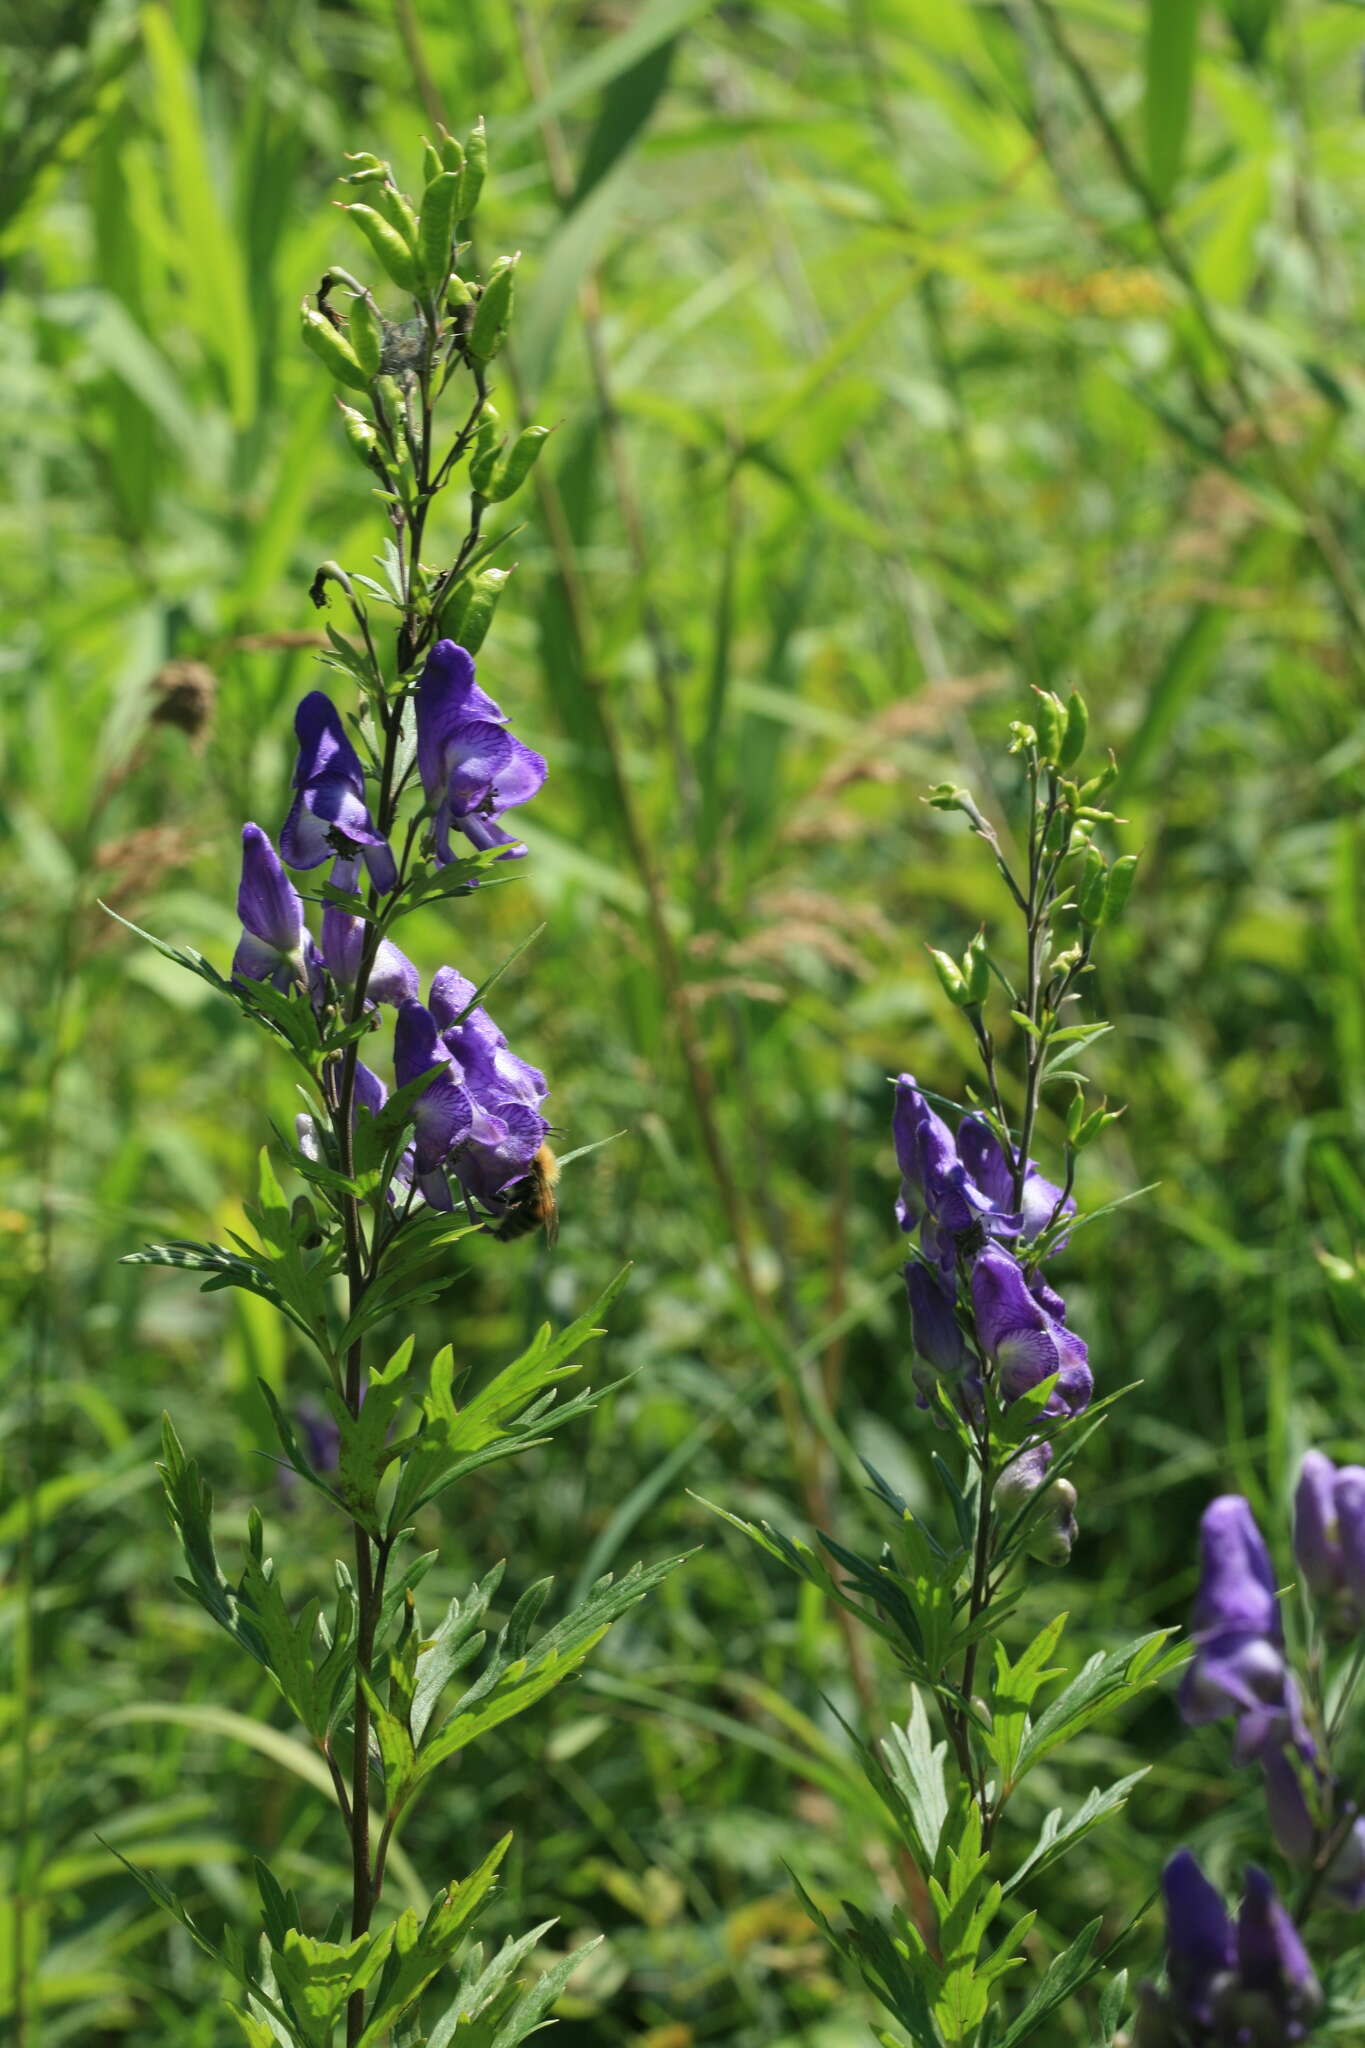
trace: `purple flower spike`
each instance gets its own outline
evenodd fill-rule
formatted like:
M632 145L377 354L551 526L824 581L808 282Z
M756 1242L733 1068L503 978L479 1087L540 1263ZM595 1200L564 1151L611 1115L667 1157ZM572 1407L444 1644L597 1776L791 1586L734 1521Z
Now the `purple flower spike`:
M472 656L452 641L442 640L431 648L417 688L417 762L424 790L434 809L434 846L439 866L453 861L448 832L454 823L478 846L505 844L510 851L518 845L497 824L503 813L532 799L544 785L547 762L508 731L504 712L477 683Z
M247 823L242 830L243 855L237 907L243 929L233 960L232 973L236 980L270 981L281 993L300 985L307 977L314 951L305 926L302 902L267 835L257 824Z
M310 692L299 704L294 722L300 750L294 774L295 798L281 834L281 853L291 868L313 869L334 853L349 859L359 850L380 893L392 891L398 877L387 839L377 830L364 799L364 770L331 700L321 691Z
M1310 1591L1325 1607L1328 1624L1334 1634L1350 1635L1365 1625L1365 1468L1358 1466L1335 1467L1325 1455L1315 1450L1305 1454L1295 1500L1294 1554Z
M474 1111L468 1091L460 1084L455 1067L439 1038L431 1013L417 1001L407 1001L399 1007L395 1029L394 1066L396 1083L401 1088L436 1066L442 1068L418 1099L414 1117L414 1149L413 1172L418 1189L431 1207L448 1211L454 1205L444 1168L453 1148L469 1133Z
M1187 1723L1198 1725L1230 1716L1236 1719L1236 1754L1240 1763L1261 1757L1292 1739L1306 1755L1312 1750L1302 1723L1297 1690L1282 1653L1283 1635L1270 1557L1247 1501L1238 1495L1224 1495L1211 1502L1201 1521L1201 1577L1192 1617L1196 1654L1181 1683L1180 1710Z
M351 991L359 974L365 938L365 921L330 903L323 910L321 955L338 988ZM381 939L367 985L367 1004L398 1004L418 998L420 984L417 970L408 958L389 939ZM330 878L334 886L349 893L355 890L357 877L355 861L337 861Z
M1058 1378L1045 1412L1052 1415L1076 1415L1086 1409L1094 1389L1085 1342L1051 1314L1031 1291L1021 1266L1003 1247L988 1243L977 1256L971 1275L971 1292L978 1336L996 1367L1001 1397L1008 1403L1055 1374Z

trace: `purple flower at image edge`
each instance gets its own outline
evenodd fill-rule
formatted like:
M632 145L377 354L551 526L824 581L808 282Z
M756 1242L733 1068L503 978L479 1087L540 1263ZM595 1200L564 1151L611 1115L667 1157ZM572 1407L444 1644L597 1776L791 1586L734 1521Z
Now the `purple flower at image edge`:
M1350 1465L1338 1467L1320 1451L1311 1450L1304 1456L1294 1502L1294 1553L1310 1593L1325 1606L1328 1626L1333 1632L1350 1636L1365 1625L1365 1467Z
M312 691L302 699L296 710L295 728L299 749L294 776L295 797L281 833L280 851L288 865L299 870L313 869L333 854L350 861L358 851L381 895L394 888L398 875L388 840L376 827L364 798L364 770L333 703L322 691Z
M429 652L416 692L417 760L424 791L434 809L433 836L437 865L446 865L455 858L448 836L453 823L479 848L502 844L511 856L525 850L508 836L498 822L505 812L532 799L545 784L546 760L510 733L502 708L477 683L473 657L451 640L441 640Z
M1167 1924L1167 1990L1160 1994L1152 1985L1142 1985L1133 2048L1271 2048L1305 2040L1322 2003L1322 1993L1301 1938L1265 1874L1255 1866L1247 1868L1243 1899L1235 1923L1189 1849L1181 1849L1167 1862L1162 1879Z

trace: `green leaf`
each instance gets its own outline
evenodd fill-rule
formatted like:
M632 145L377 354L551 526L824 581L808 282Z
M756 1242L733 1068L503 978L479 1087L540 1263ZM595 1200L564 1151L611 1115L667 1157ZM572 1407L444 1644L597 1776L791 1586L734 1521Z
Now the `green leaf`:
M992 1726L984 1741L1000 1775L1003 1789L1010 1785L1029 1724L1029 1710L1042 1683L1062 1675L1061 1670L1046 1668L1066 1626L1067 1616L1061 1612L1042 1629L1013 1665L1003 1647L997 1643L995 1650L995 1682L990 1703Z
M1102 1922L1098 1917L1086 1926L1064 1953L1053 1960L1021 2013L1000 2039L998 2048L1012 2048L1033 2036L1042 2021L1084 1984L1100 1965L1091 1961L1091 1953Z
M456 1706L451 1715L419 1755L415 1783L423 1782L440 1762L459 1753L496 1726L519 1714L575 1673L612 1625L685 1559L680 1555L648 1568L637 1564L617 1582L609 1575L598 1583L584 1602L540 1637L531 1651L499 1666L495 1660L491 1684L486 1673Z
M1059 1746L1103 1714L1116 1709L1156 1683L1186 1660L1189 1651L1182 1645L1164 1656L1158 1654L1175 1630L1158 1630L1112 1652L1096 1654L1039 1718L1022 1743L1016 1767L1016 1781Z
M372 2048L414 2002L439 1969L446 1964L487 1900L512 1839L510 1833L495 1845L478 1869L462 1882L451 1885L436 1898L420 1928L412 1911L406 1912L395 1925L393 1939L358 2048Z
M905 1727L895 1725L880 1746L888 1779L900 1796L919 1867L926 1870L934 1867L949 1809L945 1772L946 1742L933 1743L931 1726L920 1690L911 1687L911 1712Z
M1134 1787L1152 1767L1145 1766L1107 1788L1093 1788L1069 1819L1064 1821L1061 1808L1050 1810L1033 1850L1004 1885L1006 1896L1016 1889L1028 1874L1038 1875L1097 1825L1121 1811Z
M1144 111L1148 180L1157 203L1164 207L1171 197L1179 179L1189 127L1197 57L1200 0L1147 0L1147 28L1145 58L1146 85Z
M272 1951L276 1981L301 2031L301 2038L312 2048L332 2048L334 2019L340 2014L353 1986L359 1967L374 1945L374 1938L367 1933L346 1944L316 1940L291 1927Z

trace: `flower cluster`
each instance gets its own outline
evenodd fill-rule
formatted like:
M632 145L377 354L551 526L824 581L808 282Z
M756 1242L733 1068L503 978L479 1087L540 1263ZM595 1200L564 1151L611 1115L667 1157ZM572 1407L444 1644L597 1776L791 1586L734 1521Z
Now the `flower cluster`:
M1305 2040L1324 2001L1301 1938L1267 1876L1253 1865L1247 1869L1244 1894L1235 1923L1191 1852L1182 1848L1168 1863L1162 1876L1167 1922L1167 1985L1162 1992L1149 1983L1141 1986L1133 2048L1274 2048Z
M324 905L319 946L308 931L303 902L285 868L307 871L332 858L330 882L336 892L355 896L364 866L379 903L401 882L392 847L367 807L364 768L329 697L313 690L297 706L294 799L280 834L279 853L258 824L245 825L238 909L243 929L233 962L234 978L307 994L320 1014L352 995L364 975L366 1009L389 1004L395 1011L393 1077L398 1088L430 1075L416 1102L412 1142L399 1164L390 1196L447 1210L454 1206L453 1184L495 1217L505 1208L509 1190L526 1177L550 1127L540 1110L548 1091L544 1075L514 1055L469 980L450 966L436 972L424 1007L416 966L386 936L372 942L368 920L331 900ZM535 795L545 781L546 762L507 730L505 715L477 683L472 656L449 640L432 648L415 690L417 766L432 818L431 847L438 866L451 862L450 827L457 825L478 849L503 845L511 855L525 851L497 822L504 812ZM386 1084L368 1065L356 1062L351 1117L377 1116L389 1096ZM304 1150L317 1157L320 1140L311 1119L301 1118L298 1135Z
M1211 1502L1201 1521L1201 1575L1191 1623L1195 1655L1182 1683L1180 1711L1191 1726L1232 1718L1236 1761L1261 1764L1274 1839L1290 1862L1309 1869L1325 1854L1327 1888L1352 1910L1365 1904L1365 1822L1345 1798L1305 1714L1301 1688L1289 1664L1272 1560L1250 1507L1241 1495L1224 1495ZM1309 1589L1339 1618L1343 1602L1354 1602L1364 1581L1355 1575L1365 1529L1365 1500L1357 1467L1337 1472L1323 1455L1312 1451L1305 1460L1296 1500L1295 1551Z
M1066 1325L1066 1304L1037 1268L1019 1257L1057 1217L1073 1213L1075 1204L1027 1161L1018 1206L1013 1205L1014 1168L996 1134L976 1115L964 1116L955 1137L907 1073L897 1080L892 1132L902 1179L896 1217L907 1234L918 1230L917 1254L904 1267L921 1388L927 1376L960 1383L969 1397L979 1380L982 1357L991 1361L1001 1398L1007 1403L1055 1375L1046 1413L1059 1416L1080 1414L1088 1404L1094 1387L1084 1341ZM958 1316L965 1288L979 1351L971 1352Z

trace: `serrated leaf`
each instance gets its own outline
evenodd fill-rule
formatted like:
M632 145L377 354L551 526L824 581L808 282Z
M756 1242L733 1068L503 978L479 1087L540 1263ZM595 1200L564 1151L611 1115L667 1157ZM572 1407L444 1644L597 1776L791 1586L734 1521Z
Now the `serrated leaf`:
M1015 1890L1027 1876L1040 1874L1097 1825L1121 1811L1133 1787L1146 1775L1151 1767L1145 1766L1107 1788L1093 1788L1069 1819L1063 1819L1062 1809L1053 1809L1047 1816L1034 1849L1004 1885L1006 1895Z

